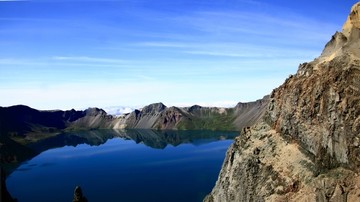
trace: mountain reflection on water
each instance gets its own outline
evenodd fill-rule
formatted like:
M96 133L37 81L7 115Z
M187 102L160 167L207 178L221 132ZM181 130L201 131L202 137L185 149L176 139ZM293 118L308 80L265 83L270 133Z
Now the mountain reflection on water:
M67 146L76 146L80 144L85 144L93 146L98 146L104 144L108 140L114 138L122 138L132 140L137 143L141 143L152 148L159 149L164 149L168 144L175 146L185 143L190 143L196 145L224 139L234 139L238 134L238 132L205 131L186 131L166 130L162 131L154 130L134 130L99 130L83 131L63 133L56 136L39 141L28 145L28 147L39 153L53 148L57 148Z
M237 136L238 132L200 131L167 131L145 130L94 130L88 131L67 132L26 145L34 154L31 159L21 163L18 167L13 170L6 181L9 192L20 201L43 201L49 197L54 202L67 201L71 200L73 190L76 185L81 185L87 198L91 201L148 201L165 202L169 201L178 202L186 201L193 202L202 201L206 194L210 192L217 178L225 153L233 138Z

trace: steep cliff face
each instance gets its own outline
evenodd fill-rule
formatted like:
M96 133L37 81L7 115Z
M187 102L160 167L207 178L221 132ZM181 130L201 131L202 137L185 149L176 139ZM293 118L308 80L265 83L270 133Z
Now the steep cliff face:
M235 141L228 150L218 179L212 192L203 200L207 202L221 201L225 202L230 201L242 202L253 201L271 201L275 202L284 201L304 202L317 201L329 201L333 202L354 201L360 201L360 177L357 171L341 167L334 168L327 171L319 172L317 169L317 164L303 147L294 141L288 141L279 133L263 121L246 130L241 136L236 138Z
M353 6L342 32L337 32L326 46L320 57L311 62L301 64L296 74L291 76L279 87L271 93L268 107L264 115L262 123L258 123L250 129L244 130L242 136L238 137L227 153L219 178L212 192L204 201L360 201L359 173L360 169L360 29L359 15L360 2Z
M359 60L351 59L351 56L347 55L338 56L328 62L318 64L317 61L301 65L298 73L273 92L271 99L270 105L265 117L268 122L277 131L287 138L296 141L304 148L311 153L313 158L318 162L319 169L330 169L341 165L356 169L360 164L358 157L360 153L359 143L360 121L360 65ZM307 74L311 70L311 74Z
M360 32L359 19L357 14L360 10L360 3L354 5L348 19L344 25L343 33L337 32L326 46L321 56L312 62L300 65L298 72L277 89L275 89L271 95L270 105L265 117L268 123L284 136L297 142L305 149L310 152L320 169L330 169L341 165L351 168L359 168L360 164L360 150L359 146L360 142L360 46Z

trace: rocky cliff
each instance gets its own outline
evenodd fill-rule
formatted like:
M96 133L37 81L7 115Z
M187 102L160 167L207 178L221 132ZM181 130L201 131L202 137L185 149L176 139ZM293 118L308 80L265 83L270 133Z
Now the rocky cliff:
M216 185L204 201L360 201L360 76L360 23L359 19L360 3L356 3L352 8L349 16L343 27L342 32L337 32L326 46L320 57L311 62L301 64L296 74L291 76L279 87L271 93L269 104L261 123L255 125L243 131L243 133L229 149Z

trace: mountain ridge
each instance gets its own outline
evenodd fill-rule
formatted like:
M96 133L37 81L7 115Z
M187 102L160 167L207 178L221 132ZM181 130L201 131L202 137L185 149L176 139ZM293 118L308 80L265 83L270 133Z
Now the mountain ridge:
M130 113L119 116L108 115L105 111L99 108L89 108L83 111L69 110L64 111L60 110L37 110L24 105L18 105L7 107L0 107L0 131L2 136L23 136L32 133L52 133L64 130L93 129L154 129L196 130L239 130L245 125L250 125L257 120L264 111L268 98L266 95L264 98L254 102L244 103L239 103L233 108L202 107L198 105L187 107L168 107L161 103L154 103L146 106L139 110L137 109ZM216 118L221 118L225 121L230 122L224 127L220 127L221 124L209 126ZM249 117L249 121L241 122L245 117Z
M35 154L29 147L29 146L41 141L53 139L65 132L87 131L97 129L111 129L115 130L130 129L176 130L213 130L238 131L242 125L235 121L237 116L255 117L241 124L250 124L264 113L264 107L268 101L268 95L262 99L251 103L241 103L236 107L230 108L203 107L196 105L189 107L167 107L161 103L155 103L144 107L140 110L137 109L130 113L119 116L108 115L105 111L99 108L91 108L81 111L77 111L73 109L64 111L60 110L37 110L24 105L18 105L7 107L0 107L0 149L1 153L0 160L4 165L13 167L22 162L28 159ZM240 106L244 106L246 110L242 110ZM225 126L223 121L229 121Z
M18 105L7 107L0 107L0 140L1 162L11 165L13 161L22 162L34 154L26 146L47 139L54 137L64 132L83 130L104 129L144 129L167 130L210 130L239 131L244 125L248 126L258 119L264 112L265 107L268 100L268 95L262 99L254 102L237 104L237 107L230 108L203 107L196 105L189 107L167 107L161 103L155 103L144 107L140 110L137 109L130 113L119 116L108 115L104 110L97 108L91 108L81 111L77 111L73 109L64 111L60 110L37 110L24 105ZM245 118L249 117L248 121L241 122L241 120L236 118L241 116ZM29 150L29 155L24 155L24 150Z

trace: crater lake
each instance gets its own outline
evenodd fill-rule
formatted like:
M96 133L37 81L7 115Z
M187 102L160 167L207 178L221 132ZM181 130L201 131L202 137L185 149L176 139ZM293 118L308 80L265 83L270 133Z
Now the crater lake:
M36 152L36 156L27 161L21 163L18 167L11 170L6 182L7 188L11 195L19 201L48 201L57 202L72 201L75 186L79 185L82 189L84 196L90 201L138 202L142 201L167 202L171 201L176 202L200 202L210 192L216 181L227 149L239 132L199 131L167 131L145 130L94 130L77 132L64 133L26 145Z

